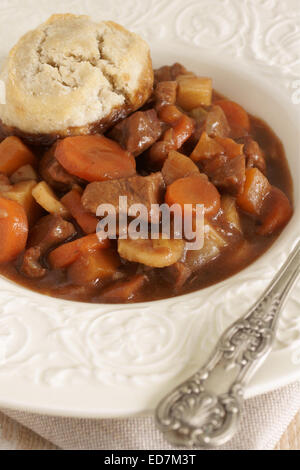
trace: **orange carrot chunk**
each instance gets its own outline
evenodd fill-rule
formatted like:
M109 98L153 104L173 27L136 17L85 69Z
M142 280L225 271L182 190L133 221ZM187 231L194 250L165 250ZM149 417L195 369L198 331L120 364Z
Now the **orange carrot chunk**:
M271 186L267 178L256 168L250 168L246 170L246 179L243 192L237 197L237 203L240 208L246 212L258 216L260 215L262 207L264 200L270 191Z
M78 258L68 269L68 277L71 282L76 285L80 285L93 286L97 284L114 278L121 263L120 258L115 250L111 249L105 249L103 250L91 251L81 255Z
M97 228L98 220L95 216L86 211L82 205L81 201L81 197L80 193L75 189L73 189L65 195L61 200L62 204L67 208L72 216L76 221L83 231L88 234L95 233Z
M0 197L0 243L1 247L0 254L0 262L1 264L9 262L13 260L25 249L28 236L28 222L25 210L20 204L14 201Z
M80 255L89 252L93 252L99 249L106 248L110 247L110 242L107 238L100 241L96 233L94 233L73 241L64 244L53 250L49 255L48 260L51 267L55 269L64 268L68 266L74 262L78 259Z
M173 182L167 189L165 200L168 205L179 204L184 210L184 205L188 204L192 205L192 209L195 210L197 204L204 204L204 213L207 215L214 215L220 210L220 195L215 186L209 182L207 177L203 174L199 175L195 175L179 179Z
M258 232L261 235L269 235L286 225L292 216L293 210L289 201L286 195L279 189L273 186L270 191L263 204L261 214L261 219L262 225L259 227Z
M62 166L71 174L90 182L117 179L134 175L136 169L134 156L123 149L115 142L101 135L90 135L84 136L69 137L62 140L57 144L55 151L55 157Z
M250 120L248 115L246 111L238 104L232 101L226 100L219 100L214 103L215 105L220 106L223 110L226 116L228 122L231 129L231 138L238 138L243 136L247 134L250 130Z
M19 138L14 136L10 136L1 142L0 147L0 172L5 174L9 176L21 167L25 165L36 165L36 159L33 153L23 143Z
M209 137L205 130L201 135L201 136L195 148L190 156L192 160L196 162L213 157L219 154L224 154L224 149L221 143L219 143L213 138Z

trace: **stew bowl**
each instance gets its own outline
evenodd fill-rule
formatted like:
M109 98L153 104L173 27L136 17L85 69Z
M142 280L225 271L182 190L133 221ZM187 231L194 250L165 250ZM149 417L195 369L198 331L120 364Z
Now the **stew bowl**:
M0 406L56 415L86 417L127 416L151 412L165 393L197 370L207 358L224 329L246 311L262 292L287 256L299 236L300 206L300 190L297 180L300 175L299 128L299 110L288 95L272 83L272 76L268 81L261 78L259 71L254 72L241 60L237 63L217 55L206 55L195 48L178 44L168 45L163 52L162 45L152 40L152 55L155 67L177 61L198 74L212 76L216 90L241 104L251 113L265 120L282 140L294 182L294 216L271 248L253 264L234 276L211 287L183 296L147 303L107 305L82 303L55 299L25 289L4 278L0 278ZM300 378L300 323L297 317L300 306L300 284L289 299L280 321L275 348L260 371L256 374L246 392L249 397L272 389Z

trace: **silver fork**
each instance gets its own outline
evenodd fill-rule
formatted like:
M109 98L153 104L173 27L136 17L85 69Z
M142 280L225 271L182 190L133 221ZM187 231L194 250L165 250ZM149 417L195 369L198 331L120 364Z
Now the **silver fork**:
M300 242L299 240L287 260L261 297L246 314L230 326L220 338L213 353L205 366L165 397L158 405L155 415L158 427L165 435L166 439L174 445L210 447L217 447L231 439L238 429L245 387L254 373L264 361L272 349L277 323L284 303L300 272Z

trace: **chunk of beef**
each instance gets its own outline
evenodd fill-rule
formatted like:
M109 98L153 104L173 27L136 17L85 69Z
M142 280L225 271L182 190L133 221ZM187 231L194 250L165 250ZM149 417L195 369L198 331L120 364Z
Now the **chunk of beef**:
M209 137L216 137L216 136L224 138L229 136L230 132L230 128L226 117L224 112L220 106L212 106L208 111L203 108L196 108L190 112L195 121L195 130L191 140L195 143L198 142L204 130Z
M138 175L127 178L109 181L95 182L89 184L84 191L82 198L82 203L85 209L90 212L96 214L97 209L100 204L111 204L116 208L116 212L119 213L119 196L127 196L127 201L128 207L134 204L144 204L147 208L149 214L150 214L151 204L159 204L162 202L164 189L164 181L161 173L157 172L145 177Z
M127 302L136 298L141 292L146 283L149 282L149 278L144 274L137 274L132 277L126 280L121 280L114 283L103 289L101 295L101 299L111 302Z
M154 71L154 73L155 83L163 81L171 81L176 80L176 78L180 75L184 75L189 73L187 69L182 65L179 63L175 63L171 66L164 66Z
M43 179L53 188L57 190L64 191L71 189L74 185L82 183L82 180L73 175L69 174L60 164L54 156L55 145L49 150L45 153L40 162L39 169L40 174Z
M250 137L248 136L242 139L242 143L244 143L244 151L246 158L246 164L247 168L255 167L259 169L262 173L266 174L266 165L264 153L257 142Z
M239 194L243 191L245 180L245 158L243 154L233 158L228 157L225 155L219 155L211 159L208 159L202 162L203 169L204 173L208 176L214 185L223 190L235 196Z
M169 105L175 105L176 101L177 86L177 82L175 81L162 81L157 84L154 92L155 106L158 111L164 106Z
M166 279L167 281L171 283L175 291L176 291L180 290L192 274L192 271L189 266L184 263L184 262L179 261L174 264L170 266L163 269L163 275Z
M29 248L25 252L23 262L21 269L22 272L29 277L36 278L42 277L45 275L46 271L40 263L40 258L44 255L53 247L75 236L76 235L76 231L74 227L71 223L66 221L59 215L47 215L49 216L42 217L33 228L30 233L28 244Z
M151 109L146 111L138 111L133 114L116 125L112 130L109 135L110 138L116 141L126 150L132 153L135 157L139 155L151 146L155 142L159 139L162 133L162 127L160 122L154 109Z

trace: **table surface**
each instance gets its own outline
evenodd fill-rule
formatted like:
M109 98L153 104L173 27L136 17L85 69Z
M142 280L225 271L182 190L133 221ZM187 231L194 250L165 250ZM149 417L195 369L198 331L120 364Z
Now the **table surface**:
M4 414L0 413L0 450L55 450L58 448L35 433L7 417ZM274 450L300 450L300 411L286 431L276 446Z

